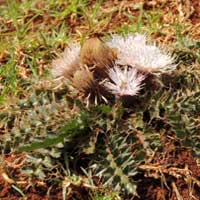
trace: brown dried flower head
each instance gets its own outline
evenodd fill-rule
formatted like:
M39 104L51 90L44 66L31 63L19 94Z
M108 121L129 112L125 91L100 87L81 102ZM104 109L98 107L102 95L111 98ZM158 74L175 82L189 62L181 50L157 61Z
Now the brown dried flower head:
M93 72L92 73L86 65L84 66L83 66L78 70L74 73L72 80L71 79L73 87L77 90L79 99L80 98L83 98L86 102L88 106L89 104L89 102L93 102L96 104L100 101L102 100L107 101L105 97L103 96L105 88L99 84L99 82L94 79Z
M93 73L89 71L89 69L85 66L86 67L82 67L75 72L72 79L72 85L77 89L82 92L87 92L87 91L89 92L94 86L94 80Z
M109 47L102 41L99 38L95 37L96 38L91 38L87 40L86 40L81 49L80 56L80 60L82 65L86 65L88 66L90 70L94 71L94 74L95 78L98 77L105 76L105 74L104 74L107 68L107 67L112 66L114 62L117 57L115 49L113 49Z

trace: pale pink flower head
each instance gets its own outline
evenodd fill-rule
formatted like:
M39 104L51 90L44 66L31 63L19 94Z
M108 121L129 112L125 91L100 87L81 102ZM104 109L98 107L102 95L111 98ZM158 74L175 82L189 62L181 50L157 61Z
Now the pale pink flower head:
M133 34L128 34L127 36L113 35L110 41L107 42L108 45L113 48L117 48L119 52L124 52L128 50L129 47L129 50L134 50L135 45L145 45L146 43L146 35L140 34L136 33L138 34L132 35Z
M173 56L168 52L164 51L164 49L160 48L154 44L149 44L145 35L139 34L135 34L137 35L127 35L126 37L118 36L117 35L113 36L110 42L107 44L111 46L118 49L118 58L116 62L116 64L122 65L126 65L134 67L144 72L151 73L160 73L169 72L175 69L176 65L174 64L175 60L175 57Z
M108 73L110 80L105 82L104 85L110 92L119 97L122 96L132 96L137 95L139 91L142 87L142 84L141 84L145 77L144 75L140 74L138 74L136 69L132 68L128 68L126 65L122 70L119 66L114 66L114 67L109 69Z
M58 77L63 76L67 78L68 78L73 75L74 71L79 67L80 55L80 45L77 43L73 43L68 47L66 48L61 57L53 61L52 65L53 65L52 71L52 75L55 77Z

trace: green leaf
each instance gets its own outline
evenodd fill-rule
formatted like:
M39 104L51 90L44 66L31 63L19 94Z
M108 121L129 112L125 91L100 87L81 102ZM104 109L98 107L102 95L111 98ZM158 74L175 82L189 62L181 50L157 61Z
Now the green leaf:
M85 117L83 113L82 116L78 117L77 118L72 120L66 125L60 129L60 134L57 136L51 138L47 138L43 141L39 142L35 142L30 145L24 146L19 148L18 151L19 152L28 152L36 150L36 149L45 148L55 145L61 142L64 142L64 140L69 140L73 137L79 133L84 129L87 124L85 122Z

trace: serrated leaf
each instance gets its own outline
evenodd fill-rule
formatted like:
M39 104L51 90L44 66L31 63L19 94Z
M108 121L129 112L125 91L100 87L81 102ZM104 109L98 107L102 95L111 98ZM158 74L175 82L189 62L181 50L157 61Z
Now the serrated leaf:
M85 117L83 114L82 116L72 120L66 125L61 128L59 132L60 132L60 134L56 136L51 138L47 138L40 142L35 142L30 145L21 147L18 150L18 152L27 152L37 150L35 149L46 148L52 146L64 141L69 140L74 136L78 134L82 130L83 130L86 124L84 124Z

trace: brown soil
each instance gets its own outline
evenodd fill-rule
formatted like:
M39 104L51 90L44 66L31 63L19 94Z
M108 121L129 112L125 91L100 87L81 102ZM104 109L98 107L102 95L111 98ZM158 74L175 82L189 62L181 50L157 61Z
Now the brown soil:
M145 199L152 200L180 200L178 199L186 200L200 200L200 166L197 165L195 158L190 151L181 147L178 142L172 142L172 140L166 137L163 137L163 145L164 147L163 152L157 152L157 153L151 163L151 164L147 165L145 169L145 174L141 182L138 187L138 192L141 198L136 198L136 200L141 200ZM180 199L177 198L180 194Z
M62 186L61 184L53 185L51 183L47 183L36 180L31 184L28 181L23 183L12 183L14 184L8 183L1 175L0 178L0 200L18 200L22 199L33 200L61 200L63 199L62 192ZM77 200L87 200L88 198L88 191L83 187L81 186L71 185L68 192L66 195L66 200L76 199ZM13 185L18 187L22 192L23 190L24 198L13 186L12 188Z
M63 188L61 183L54 183L33 178L28 177L20 172L21 168L26 165L26 154L21 153L19 154L8 154L3 157L4 162L2 166L0 166L0 200L18 200L22 199L33 200L63 200L62 192ZM67 194L67 200L69 200L73 198L79 200L88 199L88 193L86 189L80 184L77 185L70 182L68 186L69 192ZM24 194L24 198L21 193L14 188L16 187Z
M28 183L27 183L24 185L18 186L23 192L24 193L26 198L24 199L33 200L62 200L62 188L59 186L58 185L51 188L51 189L48 196L47 193L47 192L49 188L45 185L35 186L29 186L27 190L26 187ZM12 186L12 184L7 183L3 177L1 175L0 177L0 199L3 200L17 200L22 199L22 195L15 189ZM17 186L16 184L13 185Z
M198 0L192 0L191 3L194 9L194 12L193 13L190 17L191 22L194 24L200 24L200 1Z
M46 183L42 181L38 180L29 180L29 178L21 173L20 170L25 164L26 166L26 154L22 153L18 154L8 154L3 157L4 162L2 166L0 166L0 200L18 200L23 197L22 196L14 187L16 187L20 189L25 195L26 199L35 200L57 200L62 199L62 190L60 186L56 185L51 187ZM49 196L48 197L47 192L49 192Z

